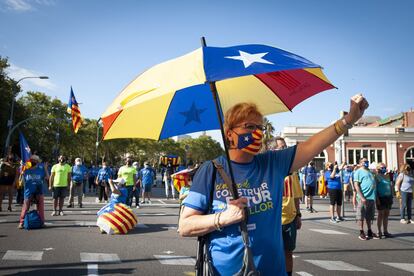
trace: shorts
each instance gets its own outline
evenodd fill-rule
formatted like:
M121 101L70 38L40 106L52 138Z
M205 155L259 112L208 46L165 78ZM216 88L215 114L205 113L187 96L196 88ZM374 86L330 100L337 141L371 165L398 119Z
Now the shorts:
M0 180L0 185L5 186L12 186L14 182L15 178L15 176L7 176L5 177L1 177Z
M336 204L338 206L342 206L342 198L343 194L341 189L329 189L328 192L330 201L330 205L334 205Z
M297 233L296 224L296 220L291 221L293 222L283 225L282 226L282 234L284 245L284 250L287 251L293 252L295 250L296 246L296 239Z
M392 196L387 196L389 197L379 197L379 205L377 205L377 209L380 210L391 210L392 204L393 204L393 200Z
M308 196L315 196L315 186L307 185L305 185L305 195Z
M66 196L67 191L67 187L53 187L53 190L52 195L54 199L61 198L65 198Z
M143 189L145 193L151 192L152 184L145 184L144 186L143 184Z
M358 202L356 212L356 220L362 220L373 221L375 217L375 201L373 200L366 200L366 207L359 199Z

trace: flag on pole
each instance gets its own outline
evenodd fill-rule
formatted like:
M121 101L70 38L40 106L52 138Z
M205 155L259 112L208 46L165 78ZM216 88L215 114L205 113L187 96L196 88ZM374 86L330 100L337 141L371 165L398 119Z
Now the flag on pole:
M21 157L23 164L23 170L25 169L29 169L31 166L30 158L31 156L31 150L25 138L21 132L19 132L19 139L20 143Z
M67 112L72 115L72 123L74 132L77 133L83 121L78 104L75 97L72 87L71 86L71 91L69 100L67 108Z
M181 188L187 185L188 185L189 181L190 174L192 173L193 169L185 169L171 175L175 189L179 192L180 192Z

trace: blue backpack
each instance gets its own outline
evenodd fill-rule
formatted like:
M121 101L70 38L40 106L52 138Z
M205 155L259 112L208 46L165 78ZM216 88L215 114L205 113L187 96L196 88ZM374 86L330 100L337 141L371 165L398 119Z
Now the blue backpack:
M42 227L42 222L38 212L36 210L32 210L28 212L27 212L24 218L24 220L23 227L28 230L33 229L38 229Z

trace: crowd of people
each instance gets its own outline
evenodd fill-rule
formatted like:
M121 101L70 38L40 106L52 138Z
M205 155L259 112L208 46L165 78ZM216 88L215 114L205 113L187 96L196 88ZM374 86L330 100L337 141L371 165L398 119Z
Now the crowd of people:
M83 207L83 198L87 192L95 194L97 203L108 203L114 190L111 186L112 181L118 178L125 179L123 185L126 191L125 202L131 208L134 202L136 208L140 208L140 204L151 204L151 190L156 184L156 169L146 162L141 166L128 155L124 160L124 165L117 167L110 167L105 160L99 167L92 164L87 167L80 158L75 158L73 165L64 155L58 156L58 162L50 166L34 153L30 158L29 165L24 166L12 153L0 161L0 211L2 211L3 197L7 195L8 205L8 211L12 211L12 202L16 193L15 203L22 206L18 228L23 229L23 221L31 205L35 204L43 224L45 220L44 209L44 195L49 189L53 200L53 210L50 216L64 216L65 197L69 196L66 208L74 208L76 203L79 208ZM162 176L167 200L172 194L172 199L176 199L176 190L170 176L184 167L171 166L170 162L159 170Z
M300 203L304 202L306 212L315 213L314 198L318 193L322 198L329 197L330 222L337 223L344 221L342 206L345 200L352 201L360 229L359 240L388 238L392 236L388 228L388 219L394 198L399 199L401 220L405 224L414 223L411 215L414 180L412 168L407 164L403 164L398 172L388 169L384 163L371 164L363 157L357 165L326 162L325 169L318 172L312 159L351 127L361 116L369 105L360 94L351 99L350 111L346 116L299 145L288 147L282 137L275 137L265 150L261 150L263 135L263 117L256 105L248 103L237 104L226 112L224 126L226 140L229 150L232 172L225 157L221 156L199 167L189 187L190 181L177 193L173 183L173 175L184 167L177 168L169 162L161 171L165 189L165 198L180 199L179 233L183 236L206 236L208 243L208 263L213 271L221 275L233 275L248 267L265 275L293 275L293 252L296 247L296 234L302 225ZM98 202L107 202L109 197L132 207L134 200L136 209L142 204L151 204L151 191L156 182L156 170L146 161L142 167L130 157L126 157L124 165L118 168L111 167L104 161L100 167L94 166L86 167L80 158L76 158L71 166L64 155L58 157L58 163L48 168L35 153L30 159L31 167L23 170L13 164L13 155L1 161L0 192L0 209L4 193L9 197L8 211L12 210L13 187L17 187L17 201L23 204L18 228L23 228L23 220L33 202L36 206L44 223L44 199L43 182L47 182L53 198L53 216L64 216L64 201L69 190L68 208L75 207L75 196L79 208L83 207L82 199L88 186L89 192L96 193ZM233 175L238 194L237 198L229 192L231 188L227 181L229 173ZM240 231L239 222L246 223L248 233L247 242ZM253 266L246 264L245 252L251 250ZM378 215L376 233L371 227L376 211Z

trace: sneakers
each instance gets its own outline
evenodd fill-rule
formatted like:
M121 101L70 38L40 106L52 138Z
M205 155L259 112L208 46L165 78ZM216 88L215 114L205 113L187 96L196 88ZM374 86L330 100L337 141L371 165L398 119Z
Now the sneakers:
M148 204L152 204L151 199L150 201L149 199Z
M83 206L83 204L81 202L79 205L79 208L82 208Z
M391 238L392 236L393 235L388 232L384 232L383 235L385 238Z
M410 222L406 221L408 220L402 219L400 221L401 224L407 224Z
M145 201L141 201L140 204L145 204Z
M10 212L12 212L12 207L10 205L7 210Z
M59 215L62 216L64 216L64 212L63 211L59 211Z
M67 208L74 208L74 205L71 203L67 205Z
M338 221L336 219L332 218L330 220L331 223L338 223Z
M365 240L363 241L367 240L367 238L364 232L364 230L363 232L361 229L360 234L358 238L361 240Z
M23 229L23 223L19 223L19 224L17 228L19 229Z
M343 217L339 217L337 216L335 220L338 222L340 222L344 221L344 218Z
M368 230L368 239L380 239L380 237L376 234L374 233L370 230Z
M58 216L58 212L57 211L53 211L51 214L51 216Z
M308 207L306 207L306 211L309 212L311 212L312 209Z
M139 209L141 207L138 205L137 204L136 209Z

